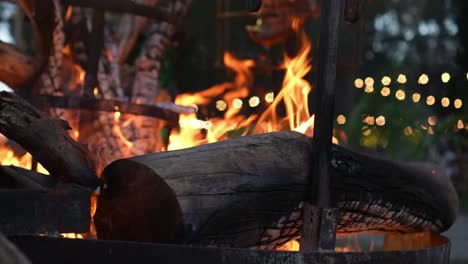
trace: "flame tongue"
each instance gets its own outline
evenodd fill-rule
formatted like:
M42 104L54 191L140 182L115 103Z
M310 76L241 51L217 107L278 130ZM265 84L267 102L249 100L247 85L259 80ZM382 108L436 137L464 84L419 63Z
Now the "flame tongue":
M222 140L227 138L227 132L249 126L256 122L253 126L255 133L261 133L285 130L294 130L308 135L312 135L314 119L310 114L309 109L308 96L313 88L304 78L311 69L309 54L311 50L311 44L304 32L295 27L301 42L301 46L296 57L285 57L284 62L285 75L281 90L275 98L271 92L265 96L265 101L270 104L260 116L253 115L248 118L239 113L253 83L253 75L250 69L256 65L253 60L238 60L227 52L224 57L224 64L236 73L235 80L230 83L224 83L195 94L181 94L176 99L176 103L189 106L194 105L203 106L209 104L215 97L223 97L216 103L218 110L225 111L224 118L213 118L206 120L198 120L196 114L180 115L180 130L172 132L170 136L168 150L174 150ZM286 117L279 117L277 111L280 106L284 106ZM252 104L256 105L260 103L256 97ZM250 130L245 129L244 135ZM200 129L206 129L205 133Z

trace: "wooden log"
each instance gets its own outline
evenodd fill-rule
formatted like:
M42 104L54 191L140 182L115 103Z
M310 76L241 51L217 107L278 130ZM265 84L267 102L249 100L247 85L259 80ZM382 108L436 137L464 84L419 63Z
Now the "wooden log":
M15 264L29 264L31 263L23 253L12 243L7 239L0 233L0 263Z
M310 138L295 132L277 132L239 138L177 151L150 154L116 161L105 168L103 177L107 186L99 198L95 221L99 238L107 239L170 242L180 241L195 244L272 249L292 239L298 238L301 226L301 201L305 198L308 175L311 171L313 143ZM456 218L458 200L452 185L437 172L421 170L419 166L407 165L378 159L354 153L341 147L334 146L332 157L332 188L333 201L341 210L337 233L368 232L388 232L441 231L449 228ZM182 240L176 240L183 228L185 232ZM166 227L160 223L173 223Z
M87 187L94 188L99 185L99 181L97 177L94 173L94 164L89 154L85 148L70 137L67 130L71 129L66 121L52 118L39 111L22 98L12 93L4 92L0 92L0 132L8 138L17 142L48 170L52 176L68 181L77 183Z
M12 166L5 167L0 165L0 206L2 209L0 212L0 232L9 235L39 234L78 233L84 233L88 232L90 224L90 199L91 191L78 185L62 182L52 177Z
M0 80L6 84L10 87L14 88L21 87L28 83L37 70L38 65L36 65L32 58L21 52L11 45L0 41L0 61L3 61L0 65Z

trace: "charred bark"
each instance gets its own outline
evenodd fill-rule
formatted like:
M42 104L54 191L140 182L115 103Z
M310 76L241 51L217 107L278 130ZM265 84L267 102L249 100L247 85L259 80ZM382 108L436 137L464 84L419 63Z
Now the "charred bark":
M313 145L309 138L294 132L279 132L238 138L183 150L145 155L116 161L104 170L104 179L108 187L99 198L95 219L99 238L109 239L172 242L182 227L177 210L172 206L166 213L160 201L173 204L175 200L181 211L185 228L184 243L272 249L291 239L298 238L301 227L301 201L305 198L308 175L311 171ZM447 229L455 220L458 202L454 189L446 179L416 166L386 161L354 153L336 145L333 150L332 169L333 202L341 209L338 228L340 234L351 232L383 232L441 231ZM166 222L174 221L181 224L165 228L156 224L152 225L151 221ZM161 229L172 234L172 239L166 240L155 231Z
M9 235L18 235L31 234L35 235L43 233L55 234L62 233L83 233L88 232L90 224L90 201L91 191L78 185L70 183L66 183L49 176L24 169L11 166L0 166L0 206L2 210L0 213L0 232Z
M83 185L94 189L99 183L98 179L94 173L94 164L87 150L81 145L73 140L69 135L67 130L71 129L66 121L50 117L41 112L36 109L26 101L13 93L4 92L0 92L0 132L8 138L17 142L50 172L52 176Z

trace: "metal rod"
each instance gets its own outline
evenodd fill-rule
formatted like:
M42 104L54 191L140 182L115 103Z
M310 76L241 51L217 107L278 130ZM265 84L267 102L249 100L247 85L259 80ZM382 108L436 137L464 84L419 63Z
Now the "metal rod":
M314 132L314 161L312 174L309 183L304 211L309 213L304 214L303 225L304 225L301 243L301 251L308 252L319 250L334 250L336 230L335 231L336 219L333 218L335 214L330 208L330 163L333 131L334 109L335 86L338 42L338 29L340 14L340 0L322 0L321 15L320 40L319 45L319 67L317 89L317 97ZM311 202L316 200L317 210L311 210Z

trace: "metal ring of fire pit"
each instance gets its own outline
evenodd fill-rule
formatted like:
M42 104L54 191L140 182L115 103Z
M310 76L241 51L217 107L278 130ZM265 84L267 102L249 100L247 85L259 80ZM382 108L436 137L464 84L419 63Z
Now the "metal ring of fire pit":
M437 235L431 241L431 247L409 250L393 251L357 252L340 253L336 252L318 253L320 252L308 253L281 251L268 251L230 248L220 248L193 246L155 244L119 241L87 240L78 240L41 237L15 237L10 239L27 255L33 263L65 263L70 264L77 263L97 263L101 264L112 263L168 263L175 264L198 263L229 264L298 263L310 264L327 263L346 264L365 263L388 264L392 263L409 264L449 264L450 244L448 239L442 236Z

